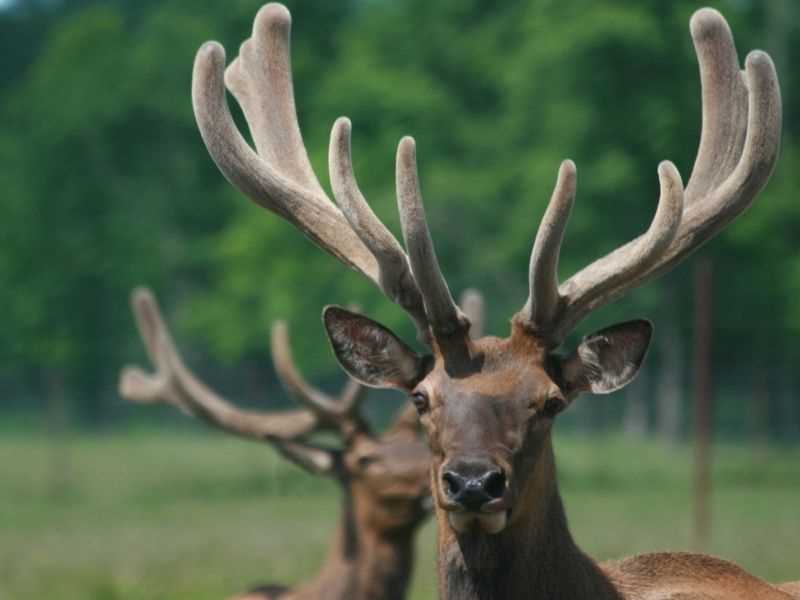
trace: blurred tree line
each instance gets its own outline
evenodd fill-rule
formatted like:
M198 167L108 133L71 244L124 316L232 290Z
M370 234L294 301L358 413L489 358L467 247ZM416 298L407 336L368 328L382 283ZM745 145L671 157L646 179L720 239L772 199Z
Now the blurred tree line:
M174 0L17 0L0 12L0 145L3 216L0 220L0 389L5 407L36 410L59 397L82 422L104 422L127 413L114 392L119 366L143 356L128 307L128 291L137 284L152 285L168 313L188 359L230 395L258 399L274 385L265 336L270 321L285 317L292 325L296 356L309 375L331 383L341 377L324 340L319 315L323 304L359 302L367 313L414 339L404 315L364 282L317 249L286 224L243 199L222 178L207 155L194 124L189 95L192 55L205 39L219 39L232 59L261 3L257 0L202 1ZM648 225L658 197L657 163L669 157L688 180L700 132L700 89L687 22L700 2L643 0L481 2L477 0L286 2L293 14L293 68L300 121L316 172L327 183L327 137L335 117L352 117L355 170L366 195L381 218L397 233L393 170L395 145L403 134L415 135L429 219L443 266L454 292L473 285L487 294L489 332L505 334L507 320L527 294L527 265L532 240L562 158L574 158L579 170L578 198L564 245L562 277L637 235ZM719 428L731 434L800 437L796 337L800 331L800 304L792 301L800 286L800 208L793 198L800 161L800 123L794 113L800 82L788 66L800 59L800 10L789 0L728 0L708 3L723 11L734 32L741 61L747 50L761 46L773 54L781 78L785 112L782 155L772 180L752 210L701 251L715 261L714 342ZM691 262L593 316L579 328L579 335L618 319L648 315L658 331L645 374L621 402L585 399L569 419L585 428L625 422L633 430L657 429L670 438L685 428L691 334Z

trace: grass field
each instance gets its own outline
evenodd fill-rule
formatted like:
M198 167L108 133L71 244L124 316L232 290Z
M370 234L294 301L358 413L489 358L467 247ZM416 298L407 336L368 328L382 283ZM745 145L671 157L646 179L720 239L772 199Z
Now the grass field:
M269 449L215 435L176 435L163 432L75 438L68 446L55 446L40 436L2 433L0 446L0 600L55 598L62 600L207 600L218 600L259 580L298 582L316 571L338 512L337 489L332 483L309 477L277 458ZM615 438L560 437L557 441L560 477L573 531L581 546L598 558L618 557L645 550L688 548L690 537L689 450ZM800 579L800 449L750 449L719 445L716 451L713 542L710 550L772 580ZM430 523L420 536L418 562L411 598L435 598L434 530Z

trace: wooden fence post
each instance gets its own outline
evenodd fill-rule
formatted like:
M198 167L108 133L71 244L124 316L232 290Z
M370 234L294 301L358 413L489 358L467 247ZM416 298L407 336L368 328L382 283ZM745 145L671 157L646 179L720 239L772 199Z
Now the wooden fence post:
M713 312L712 299L712 284L713 266L710 258L702 258L697 261L694 271L694 350L693 354L694 370L694 513L693 545L696 550L704 550L708 545L711 533L711 449L713 406L712 373L712 362L711 353Z

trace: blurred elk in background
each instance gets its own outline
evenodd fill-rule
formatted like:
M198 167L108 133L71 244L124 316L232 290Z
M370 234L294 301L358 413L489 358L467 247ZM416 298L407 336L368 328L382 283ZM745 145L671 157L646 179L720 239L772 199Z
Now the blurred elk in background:
M273 323L271 341L275 369L286 390L305 408L277 413L239 409L206 386L186 367L165 324L153 294L148 289L137 289L132 295L132 307L142 339L156 372L149 374L136 367L125 367L120 378L120 393L125 399L142 404L169 404L217 429L244 438L268 443L289 460L312 474L334 478L342 489L342 505L338 528L330 544L327 559L317 575L311 580L292 589L279 585L259 586L240 598L261 599L281 598L346 600L403 599L413 568L413 545L416 532L429 514L429 452L418 436L417 417L413 407L407 406L381 436L371 432L360 410L366 388L351 379L336 399L305 382L294 364L286 325L282 322ZM337 436L342 446L335 450L309 441L312 434L324 431ZM481 306L473 293L467 304Z

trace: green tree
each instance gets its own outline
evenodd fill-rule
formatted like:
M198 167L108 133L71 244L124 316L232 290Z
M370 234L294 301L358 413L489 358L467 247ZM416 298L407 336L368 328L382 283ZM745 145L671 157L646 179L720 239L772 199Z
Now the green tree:
M18 389L57 376L86 415L100 415L113 391L118 366L139 349L126 302L129 289L141 282L153 286L189 345L198 343L197 359L223 359L237 374L264 367L266 325L278 316L291 320L304 368L333 376L335 370L317 317L323 304L358 301L368 313L413 338L408 320L375 290L303 239L292 227L241 198L215 169L196 131L189 96L192 56L204 39L220 39L232 60L261 2L253 0L198 4L187 0L20 3L17 10L1 13L0 153L5 216L0 222L1 380ZM454 293L473 285L488 291L490 332L505 333L507 318L525 299L531 242L563 158L574 158L579 168L578 198L563 250L562 277L643 231L652 216L658 193L656 165L671 158L688 180L699 134L699 81L687 24L696 2L602 0L594 3L514 0L493 5L475 0L359 2L293 2L293 64L300 121L316 172L327 186L327 145L331 123L342 114L352 117L355 170L362 188L380 217L399 234L394 195L394 152L401 135L415 135L428 214L443 266ZM717 350L720 373L750 373L752 364L789 365L794 358L792 339L800 330L800 310L794 300L800 281L797 241L800 217L792 199L800 133L791 108L798 91L798 77L787 68L800 53L800 32L791 2L745 3L730 1L712 2L729 18L740 53L763 44L775 55L787 101L783 154L772 182L752 210L702 251L715 256L718 291L716 306ZM635 314L650 314L690 335L690 277L686 266L592 316L577 333Z

